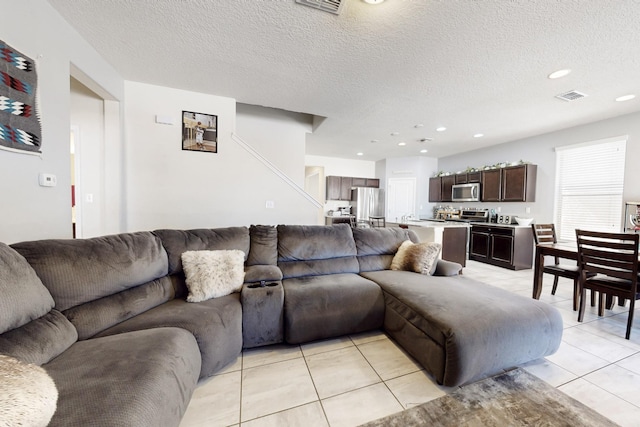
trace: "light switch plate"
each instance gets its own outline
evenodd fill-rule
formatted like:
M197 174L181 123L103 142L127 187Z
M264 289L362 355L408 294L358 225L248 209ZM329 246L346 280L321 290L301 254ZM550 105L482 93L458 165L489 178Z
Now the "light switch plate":
M57 184L57 180L56 176L52 174L40 173L39 176L39 185L45 187L55 187Z

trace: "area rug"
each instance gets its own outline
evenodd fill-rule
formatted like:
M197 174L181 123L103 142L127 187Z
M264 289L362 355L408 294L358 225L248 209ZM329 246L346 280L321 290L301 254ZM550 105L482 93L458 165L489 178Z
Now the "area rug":
M432 427L445 426L485 427L522 426L564 426L570 427L581 426L618 426L616 424L541 380L521 369L514 370L461 387L450 394L426 403L363 425L369 427L381 426L388 427L428 426Z

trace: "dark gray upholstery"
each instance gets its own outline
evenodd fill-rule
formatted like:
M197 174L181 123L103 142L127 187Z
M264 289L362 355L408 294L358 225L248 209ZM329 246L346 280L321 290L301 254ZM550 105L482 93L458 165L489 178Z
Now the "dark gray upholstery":
M200 369L200 356L196 342L192 334L180 328L159 328L82 341L76 343L54 360L43 366L53 379L59 392L58 408L48 427L76 427L99 426L104 427L141 426L178 426L196 386Z
M134 288L128 289L108 297L99 299L65 310L64 314L73 324L77 330L79 339L87 339L106 329L175 298L175 290L169 277L165 276Z
M104 331L97 335L99 337L152 328L169 327L179 327L192 333L196 339L202 356L201 379L212 375L226 365L235 360L242 350L242 309L239 298L239 293L234 293L227 296L212 299L196 303L189 303L180 299L175 299L136 316Z
M241 295L243 322L243 348L250 348L283 342L284 320L283 312L284 296L283 284L279 281L270 281L262 286L245 284L242 289Z
M359 267L356 257L356 249L351 228L346 223L330 226L296 226L278 225L278 266L282 270L284 279L288 278L343 273L359 273Z
M361 272L382 270L389 269L393 258L401 244L406 240L419 241L414 232L407 229L397 228L357 228L353 230L353 234L357 250L357 257Z
M278 241L277 228L273 226L259 225L251 225L249 229L250 237L250 250L248 255L246 264L249 266L258 265L276 265L278 253L277 249Z
M560 345L562 334L562 318L556 309L540 301L518 295L462 276L446 277L426 276L406 271L378 271L363 273L363 276L375 281L383 288L386 303L385 330L432 374L441 385L456 386L498 371L554 353Z
M309 276L284 280L285 300L284 304L285 322L285 341L294 344L381 328L383 321L385 308L383 295L380 288L377 284L358 275L348 273L317 276Z
M280 281L283 277L282 272L277 266L273 265L254 265L245 267L245 273L244 282L248 283L264 281Z
M183 273L181 258L182 253L186 251L207 250L242 250L245 254L246 261L250 248L249 228L245 227L227 227L229 228L183 230L173 230L169 229L155 230L153 233L160 238L165 249L168 255L169 265L169 274Z
M140 232L107 236L88 239L46 240L18 243L11 246L27 259L55 300L55 307L60 311L132 288L163 276L167 274L167 256L158 238L148 232Z
M54 307L54 300L25 258L7 245L0 242L0 333L22 326L48 313Z
M25 362L40 365L48 362L59 355L77 341L78 337L76 330L66 317L54 309L47 314L20 327L6 332L0 336L0 353L17 358Z

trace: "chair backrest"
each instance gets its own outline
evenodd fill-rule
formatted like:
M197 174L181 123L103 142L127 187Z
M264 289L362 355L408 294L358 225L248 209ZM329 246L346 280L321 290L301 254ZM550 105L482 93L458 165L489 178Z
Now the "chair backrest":
M545 243L557 243L556 234L554 224L531 224L532 230L533 230L534 240L536 244Z
M638 268L638 247L640 235L638 234L597 232L581 230L576 230L578 250L578 263L582 275L591 272L630 281L634 286L637 282Z

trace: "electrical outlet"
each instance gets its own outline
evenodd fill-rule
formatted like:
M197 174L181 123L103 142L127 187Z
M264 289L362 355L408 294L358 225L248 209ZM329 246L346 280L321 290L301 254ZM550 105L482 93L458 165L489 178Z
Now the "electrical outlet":
M530 207L526 207L525 211L528 215L529 214L531 213L531 209Z
M496 210L497 212L501 212L501 207L497 207Z

